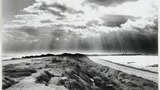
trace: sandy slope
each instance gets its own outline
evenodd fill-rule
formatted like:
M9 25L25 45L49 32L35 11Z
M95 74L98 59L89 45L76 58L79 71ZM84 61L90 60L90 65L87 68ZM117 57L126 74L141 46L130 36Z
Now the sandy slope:
M139 70L133 68L122 66L124 65L119 65L106 60L103 60L93 56L89 57L91 60L97 63L101 64L105 66L107 66L114 69L122 71L126 73L131 74L144 78L155 82L158 83L158 74L145 71Z

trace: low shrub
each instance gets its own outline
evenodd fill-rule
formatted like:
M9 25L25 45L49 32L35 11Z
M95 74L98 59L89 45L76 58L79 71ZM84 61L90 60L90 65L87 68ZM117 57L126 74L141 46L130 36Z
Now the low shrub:
M4 76L2 82L2 89L5 89L11 86L16 83L18 83L16 81L8 77Z
M42 83L46 85L48 85L49 81L50 81L52 76L55 76L51 74L47 71L43 70L44 71L39 71L39 72L34 74L33 77L37 80L34 82L38 83Z
M3 72L4 76L6 76L16 78L24 76L30 76L31 74L36 72L36 70L32 68L11 68L7 69L4 69Z

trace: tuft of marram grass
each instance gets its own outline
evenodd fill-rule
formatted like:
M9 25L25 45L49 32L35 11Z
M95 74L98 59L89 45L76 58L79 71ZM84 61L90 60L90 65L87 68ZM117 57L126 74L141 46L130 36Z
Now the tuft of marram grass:
M54 75L49 73L48 71L44 70L38 72L34 74L33 75L34 79L35 77L35 82L37 83L41 83L47 85L48 85L48 84L51 79L51 77L54 77Z

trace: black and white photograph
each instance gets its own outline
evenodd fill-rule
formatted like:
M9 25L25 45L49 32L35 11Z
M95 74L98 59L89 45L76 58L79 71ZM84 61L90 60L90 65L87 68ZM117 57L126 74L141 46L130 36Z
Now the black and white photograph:
M159 0L2 0L2 17L1 40L2 51L1 56L2 86L2 90L158 90L158 17Z

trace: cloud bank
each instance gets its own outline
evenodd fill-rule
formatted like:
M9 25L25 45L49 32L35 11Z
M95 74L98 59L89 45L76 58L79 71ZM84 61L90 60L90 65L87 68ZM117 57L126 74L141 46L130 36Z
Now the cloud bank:
M66 0L38 0L32 5L27 7L22 10L25 14L16 15L15 17L16 19L11 21L11 23L3 25L2 35L3 41L3 53L24 52L28 52L41 51L39 52L47 51L54 52L59 51L70 52L68 51L83 52L128 52L143 53L156 54L158 46L157 36L158 30L158 24L157 3L156 5L157 0L117 0L119 1L111 0ZM137 7L139 8L137 11Z

